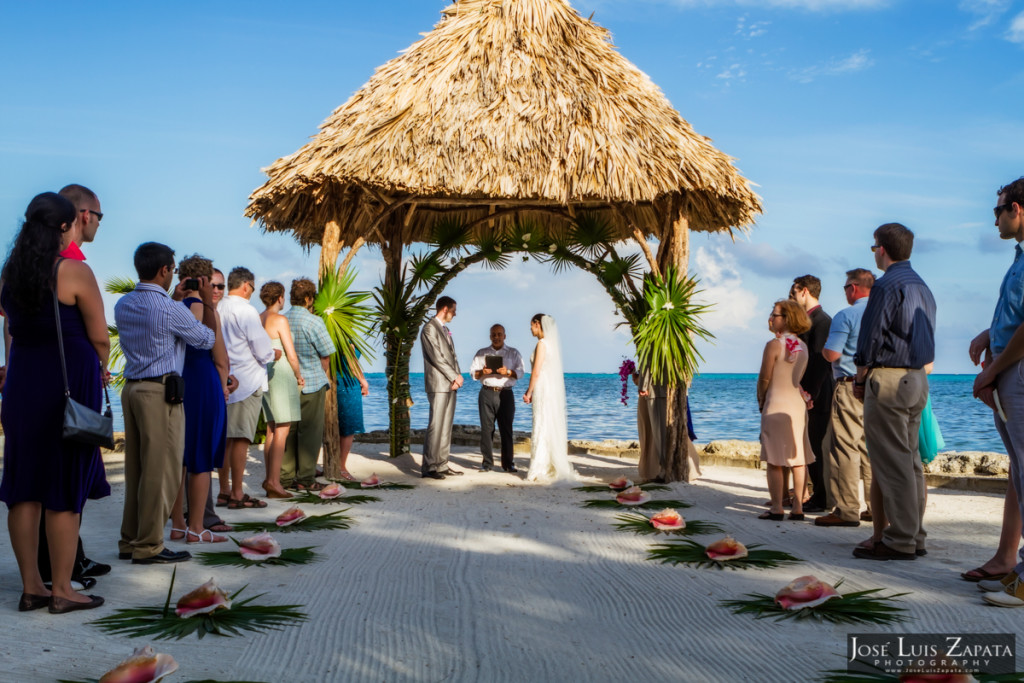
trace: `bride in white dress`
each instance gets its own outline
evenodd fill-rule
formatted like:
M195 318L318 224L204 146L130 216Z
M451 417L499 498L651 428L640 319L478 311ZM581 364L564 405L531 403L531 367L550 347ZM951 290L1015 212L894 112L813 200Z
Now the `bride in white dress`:
M568 459L566 401L560 342L556 323L552 317L544 314L536 314L531 321L531 333L539 339L531 360L531 373L529 386L522 400L533 405L533 427L531 443L531 458L527 480L549 483L561 480L574 481L578 478Z

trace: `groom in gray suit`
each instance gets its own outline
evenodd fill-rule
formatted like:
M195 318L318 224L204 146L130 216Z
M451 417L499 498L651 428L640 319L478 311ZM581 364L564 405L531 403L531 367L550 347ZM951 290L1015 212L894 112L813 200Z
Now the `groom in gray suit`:
M429 404L429 420L426 438L424 443L421 472L423 478L443 479L448 475L462 475L463 472L451 469L448 464L457 391L464 382L455 353L453 340L447 325L456 316L456 301L450 297L442 296L437 300L435 317L426 323L420 337L424 361L425 389Z

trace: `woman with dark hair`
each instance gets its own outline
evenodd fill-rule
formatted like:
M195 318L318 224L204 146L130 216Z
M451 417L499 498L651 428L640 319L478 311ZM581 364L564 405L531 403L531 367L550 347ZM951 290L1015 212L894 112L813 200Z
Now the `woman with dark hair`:
M266 476L263 487L269 499L285 499L293 497L284 488L281 481L281 466L288 437L292 424L300 419L300 402L299 389L304 383L294 346L289 321L280 311L284 304L285 287L279 282L267 282L261 287L260 298L266 307L260 318L275 350L281 351L284 358L267 364L268 389L263 396L263 410L267 426L267 440L264 447Z
M531 333L539 340L531 357L531 371L529 385L523 397L524 402L533 404L533 425L531 441L531 457L527 480L547 483L576 480L577 476L568 458L567 419L564 379L558 328L553 317L543 314L537 314L531 320Z
M807 401L799 383L808 365L808 347L796 336L809 330L811 325L807 315L796 301L778 300L769 319L769 328L776 336L765 345L757 386L757 398L761 413L760 460L767 463L767 479L771 502L770 510L760 515L760 519L778 521L784 519L783 500L785 484L785 468L792 468L795 491L804 492L806 477L806 465L814 461L807 430ZM804 519L802 496L794 495L789 520L800 521Z
M213 349L205 350L186 345L185 359L182 374L185 384L184 408L185 414L185 443L182 482L171 512L172 525L170 540L190 543L220 543L228 539L204 527L204 508L210 491L213 469L223 466L226 440L226 403L229 362L218 318L215 328L215 341ZM198 320L202 321L203 305L197 290L185 285L189 279L213 278L213 266L210 260L196 254L179 261L178 271L183 297L182 302ZM184 507L186 496L190 515L186 526Z
M47 607L56 614L102 606L103 597L82 595L72 589L71 580L79 532L80 514L87 498L97 499L110 494L98 448L63 439L64 379L60 363L57 322L59 317L70 398L99 412L110 345L100 290L90 268L83 262L58 258L63 238L77 217L72 203L54 192L37 195L26 209L25 220L0 275L0 304L7 315L11 340L8 350L8 370L0 414L5 436L3 477L0 483L0 499L9 506L8 529L24 587L18 610L25 611ZM37 562L40 516L45 515L52 570L52 590L45 589Z

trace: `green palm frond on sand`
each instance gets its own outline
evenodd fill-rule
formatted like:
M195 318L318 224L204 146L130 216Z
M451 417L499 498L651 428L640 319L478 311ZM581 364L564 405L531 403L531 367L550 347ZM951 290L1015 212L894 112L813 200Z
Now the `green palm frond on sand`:
M777 621L788 619L802 620L807 619L843 624L867 623L884 624L896 623L907 620L906 609L893 604L894 600L908 593L900 593L887 596L876 595L883 589L870 589L843 594L820 605L796 610L785 610L776 603L774 596L749 592L744 599L719 601L721 605L731 609L736 614L751 613L758 619L772 617ZM834 587L838 589L842 583L841 579Z
M309 532L336 529L348 529L354 521L351 517L344 515L350 508L344 509L321 515L314 515L308 516L297 522L288 526L278 527L274 521L264 522L250 522L236 523L232 525L237 531L245 533L268 531L283 533L302 532Z
M642 514L635 513L633 514L620 515L616 517L617 522L615 526L618 531L628 531L644 535L665 534L681 536L710 534L715 533L724 533L725 531L722 527L715 523L704 522L699 520L687 520L685 528L677 530L660 530L653 527L648 517Z
M647 559L670 564L691 564L699 568L707 567L722 569L772 568L801 561L786 552L761 549L760 543L747 546L748 553L747 557L724 561L711 559L707 555L705 546L690 540L658 544L649 549Z
M339 496L335 498L323 499L317 493L309 492L302 492L293 497L292 502L303 504L313 504L317 505L336 504L362 504L381 501L379 497L368 495L349 495Z
M414 489L416 485L390 482L382 482L378 485L371 487L363 487L360 482L344 480L332 480L331 481L338 484L347 489L371 491L374 490L405 490Z
M665 500L651 500L638 505L623 505L613 498L611 499L589 499L582 502L583 507L592 508L617 509L631 509L660 510L666 508L689 508L693 505L680 500L663 499Z
M262 560L252 560L242 557L238 551L203 552L196 555L201 565L212 566L258 567L267 566L287 566L308 564L320 560L320 556L314 551L314 547L285 548L279 557ZM241 545L234 537L230 539L237 545Z
M282 630L282 626L305 621L309 616L300 610L303 605L283 605L273 606L253 604L253 601L266 594L259 594L241 600L237 599L247 586L243 587L230 596L231 607L200 615L184 618L177 616L171 603L176 573L175 568L164 605L159 607L145 607L117 609L114 614L89 622L105 632L130 637L151 637L157 640L174 639L180 640L195 633L200 640L209 634L228 637L240 635L244 632L262 632L268 630Z

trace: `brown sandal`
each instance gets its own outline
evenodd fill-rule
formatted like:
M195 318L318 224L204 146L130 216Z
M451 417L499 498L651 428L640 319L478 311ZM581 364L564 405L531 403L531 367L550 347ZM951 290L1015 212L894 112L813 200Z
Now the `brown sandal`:
M228 506L231 499L229 495L222 493L218 493L216 499L215 507L224 507Z
M259 499L250 497L248 494L244 494L242 499L230 499L227 505L228 509L234 510L241 509L247 509L266 508L268 503Z
M306 485L299 483L296 484L296 489L300 492L317 492L321 491L324 487L324 485L318 482L314 481L311 485Z

